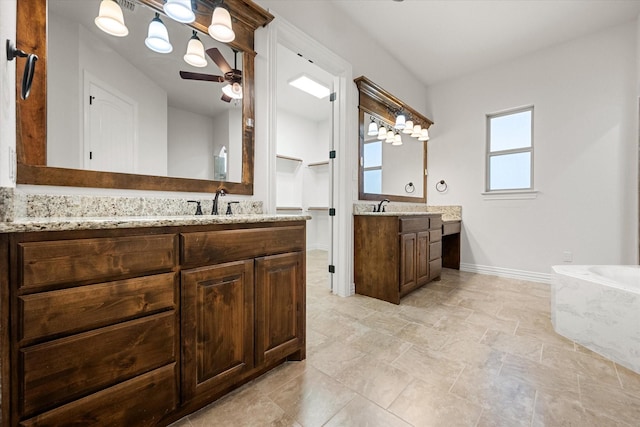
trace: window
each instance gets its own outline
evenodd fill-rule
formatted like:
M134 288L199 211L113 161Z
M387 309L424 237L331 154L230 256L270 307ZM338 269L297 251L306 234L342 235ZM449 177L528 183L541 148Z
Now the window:
M507 190L533 190L533 106L496 114L487 115L487 141L486 188L487 192Z
M364 146L363 157L364 193L382 194L382 141L377 140L369 141L370 142L365 141Z

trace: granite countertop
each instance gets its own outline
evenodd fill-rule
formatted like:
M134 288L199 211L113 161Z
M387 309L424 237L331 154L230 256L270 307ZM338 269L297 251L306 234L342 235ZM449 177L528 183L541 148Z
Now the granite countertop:
M150 227L177 226L221 224L233 224L311 220L311 215L279 215L257 214L237 214L239 215L165 216L129 216L107 217L80 217L58 218L26 218L10 222L0 222L0 233L44 231L62 231L71 230L104 229Z
M437 215L442 215L442 222L458 222L462 219L452 216L445 216L444 214L437 212L361 212L359 213L354 213L354 215L363 216L414 216Z

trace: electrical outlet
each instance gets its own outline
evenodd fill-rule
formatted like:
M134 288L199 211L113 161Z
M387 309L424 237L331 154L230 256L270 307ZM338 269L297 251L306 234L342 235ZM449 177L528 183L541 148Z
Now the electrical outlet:
M563 262L570 263L572 262L573 256L572 252L570 251L564 251L563 254Z

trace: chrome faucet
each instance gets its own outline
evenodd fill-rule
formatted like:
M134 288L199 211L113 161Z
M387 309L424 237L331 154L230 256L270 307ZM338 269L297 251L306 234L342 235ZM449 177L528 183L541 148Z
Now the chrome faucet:
M377 209L374 205L374 212L385 212L385 208L383 205L384 202L388 203L390 202L389 199L384 199L378 204Z
M212 211L211 214L214 215L218 215L218 201L220 196L225 196L227 192L223 189L221 189L216 192L215 197L213 201Z

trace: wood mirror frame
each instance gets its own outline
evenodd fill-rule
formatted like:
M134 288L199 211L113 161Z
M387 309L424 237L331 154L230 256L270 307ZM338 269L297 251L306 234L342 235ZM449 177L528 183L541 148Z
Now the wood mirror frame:
M224 2L231 13L236 39L228 45L243 52L243 65L242 176L240 183L221 181L156 176L51 167L46 166L47 122L47 0L17 0L17 48L38 55L38 59L30 97L26 100L16 97L16 124L17 184L23 184L170 191L193 192L214 192L222 188L231 194L253 195L254 165L254 56L254 32L257 28L268 24L274 17L251 0L228 0ZM206 35L213 8L207 0L197 0L198 6L210 10L197 15L196 21L189 26ZM137 0L161 13L164 0ZM22 59L16 69L16 88L19 95L21 85L23 64ZM96 0L96 14L99 6Z
M434 122L430 120L381 87L362 75L354 80L359 90L359 154L358 158L359 172L359 200L374 200L378 201L385 198L391 201L422 203L426 203L427 190L426 186L427 176L423 173L423 196L404 196L400 195L364 193L364 169L362 161L364 153L365 128L368 124L364 119L366 113L389 124L395 123L395 115L399 112L406 114L416 125L420 125L424 129L428 129ZM427 166L427 145L425 140L423 144L424 150L423 168L426 173Z

